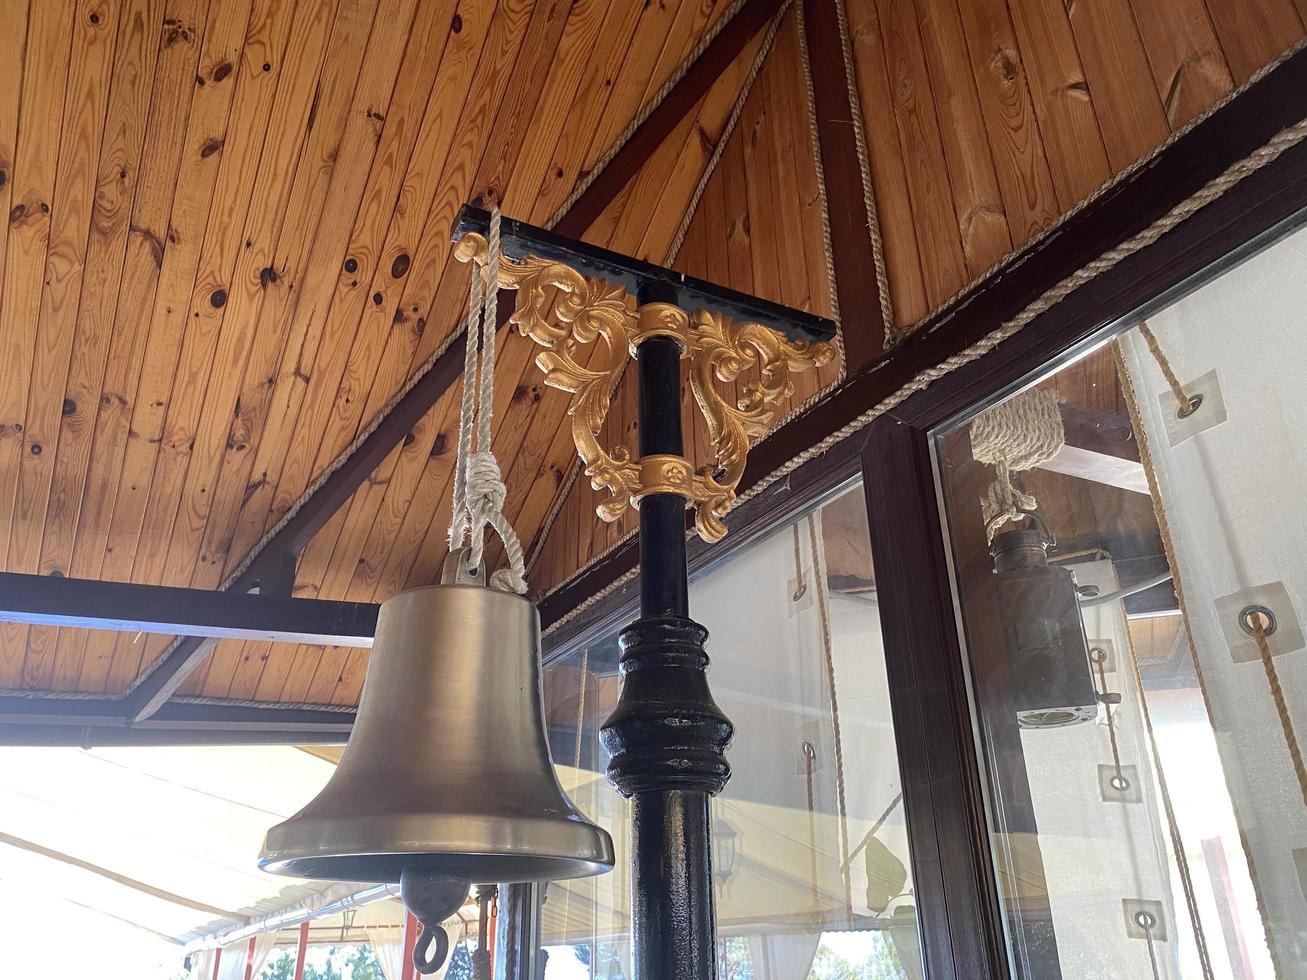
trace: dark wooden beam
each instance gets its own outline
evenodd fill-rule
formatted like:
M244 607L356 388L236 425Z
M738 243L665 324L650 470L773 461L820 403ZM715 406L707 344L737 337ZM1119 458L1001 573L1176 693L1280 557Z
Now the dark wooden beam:
M251 591L267 579L284 582L286 555L298 555L315 535L460 376L466 347L461 336L437 360L430 370L396 404L358 448L293 515L283 528L260 551L270 559L256 559L248 570L231 584L228 591ZM670 134L752 38L775 14L783 0L747 0L647 119L636 130L599 175L555 225L554 232L579 239L630 180L661 142ZM126 698L140 721L157 711L205 659L214 644L204 638L182 637L136 681ZM497 321L502 329L514 309L514 296L510 292L500 299Z
M921 325L912 335L849 376L839 389L784 425L752 450L738 491L745 494L798 455L834 433L854 428L845 443L854 441L860 416L938 365L968 349L1075 272L1114 247L1140 233L1237 162L1250 156L1279 132L1307 117L1307 51L1306 47L1285 60L1238 97L1225 104L1083 208L1052 233L1031 243L1000 271ZM1151 245L1115 265L1056 304L1021 332L893 409L892 416L914 424L924 417L936 420L973 409L981 400L1098 341L1106 328L1129 324L1259 247L1260 238L1307 219L1307 143L1299 143L1244 179ZM600 558L539 603L545 629L637 566L638 543L632 538Z
M639 126L584 192L554 226L554 231L571 238L580 238L732 63L753 37L763 30L780 8L784 0L746 0L740 8L643 123Z
M0 621L66 627L331 646L371 647L379 607L375 604L259 595L0 572Z
M808 56L811 71L821 166L824 170L836 291L841 317L847 371L851 373L870 362L884 350L884 325L872 243L872 216L867 211L855 127L861 124L849 95L851 80L847 77L836 4L843 0L803 0Z
M344 741L354 720L354 712L302 707L253 707L243 704L215 702L171 701L147 721L132 723L123 700L110 698L40 697L0 696L0 744L81 744L80 739L70 743L29 740L43 737L36 729L54 730L59 738L78 732L116 732L114 744L141 744L138 737L120 734L129 728L138 732L207 734L219 736L284 735L288 741L314 741L330 735Z

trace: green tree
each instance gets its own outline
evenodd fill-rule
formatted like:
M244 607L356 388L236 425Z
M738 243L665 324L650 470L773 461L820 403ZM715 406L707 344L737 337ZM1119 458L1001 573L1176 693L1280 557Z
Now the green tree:
M294 974L295 958L293 952L286 950L279 950L269 957L259 975L257 980L292 980Z
M472 962L470 952L466 943L460 942L454 949L450 955L450 964L446 976L446 980L472 980Z
M352 954L346 959L345 964L349 971L349 980L385 980L380 964L371 946L366 944L355 947Z
M864 980L861 972L853 965L829 948L826 944L822 943L815 956L809 976L813 980Z

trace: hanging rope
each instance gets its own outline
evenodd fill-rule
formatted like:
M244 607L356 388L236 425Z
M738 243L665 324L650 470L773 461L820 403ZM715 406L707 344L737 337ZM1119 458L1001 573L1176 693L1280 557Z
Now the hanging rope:
M1251 631L1261 659L1277 714L1304 802L1307 807L1307 768L1304 764L1301 748L1287 704L1274 660L1267 639L1266 622L1262 613L1254 612L1245 616L1245 623Z
M1144 338L1148 348L1177 402L1179 412L1183 417L1191 414L1197 407L1197 399L1186 394L1159 343L1145 320L1138 325L1138 330Z
M1214 976L1184 843L1174 809L1147 699L1147 694L1139 667L1131 634L1127 628L1126 643L1131 669L1148 740L1157 786L1159 791L1175 861L1191 925L1200 966L1204 980L1211 980Z
M971 423L970 430L973 457L980 462L994 465L997 477L982 500L982 511L990 541L1001 524L1017 520L1037 507L1035 498L1013 485L1013 473L1032 469L1052 459L1063 448L1065 437L1056 391L1032 388L987 410Z
M487 577L492 588L523 594L527 591L523 550L516 534L503 512L507 491L492 446L492 429L499 259L500 255L500 211L496 206L491 213L487 260L475 262L469 288L462 398L449 541L451 551L467 545L470 571L478 570L484 561L485 529L489 525L503 541L509 565Z

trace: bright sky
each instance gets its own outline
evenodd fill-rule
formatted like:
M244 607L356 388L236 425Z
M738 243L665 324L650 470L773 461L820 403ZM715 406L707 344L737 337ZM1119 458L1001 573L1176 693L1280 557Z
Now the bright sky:
M13 881L3 879L3 856L0 852L0 931L5 939L0 975L27 980L62 980L70 976L93 976L98 980L171 980L181 976L182 955L178 946L102 914L73 905L54 896L35 894L17 887ZM77 958L75 964L59 958L62 951Z

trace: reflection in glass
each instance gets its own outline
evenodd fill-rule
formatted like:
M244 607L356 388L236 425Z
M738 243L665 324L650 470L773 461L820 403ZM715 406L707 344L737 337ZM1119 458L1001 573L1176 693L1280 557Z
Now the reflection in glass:
M986 775L992 842L1015 976L1037 978L1307 978L1307 773L1302 766L1299 733L1307 722L1307 657L1299 617L1307 608L1307 507L1307 405L1300 376L1307 360L1307 234L1288 237L1069 366L936 435L936 452Z
M775 531L691 583L691 614L710 630L711 684L715 698L737 727L729 757L734 776L713 807L714 880L719 931L718 974L724 980L794 980L849 976L907 980L922 978L907 839L861 486L851 488L812 513ZM545 701L553 756L564 787L585 814L612 832L619 860L612 874L548 886L541 931L548 957L545 980L607 980L630 977L627 805L606 782L598 729L616 702L618 652L615 638L568 653L545 670Z

